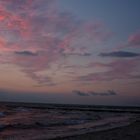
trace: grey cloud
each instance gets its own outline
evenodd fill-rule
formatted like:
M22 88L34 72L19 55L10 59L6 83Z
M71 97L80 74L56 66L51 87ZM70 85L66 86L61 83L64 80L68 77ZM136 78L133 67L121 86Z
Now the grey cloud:
M135 57L140 56L140 54L138 53L131 52L123 51L115 51L115 52L101 53L100 52L99 56L104 57Z
M72 92L80 96L113 96L118 94L113 90L109 90L105 92L96 92L92 91L88 92L78 91L80 90L75 90Z
M73 90L73 94L74 93L80 96L89 96L89 94L88 93L77 90Z
M92 92L94 91L88 92L92 95L95 96L99 95L97 96L110 96L117 95L117 93L116 92L112 90L109 90L105 92Z
M27 56L35 56L39 54L35 53L34 53L30 51L16 51L15 54Z

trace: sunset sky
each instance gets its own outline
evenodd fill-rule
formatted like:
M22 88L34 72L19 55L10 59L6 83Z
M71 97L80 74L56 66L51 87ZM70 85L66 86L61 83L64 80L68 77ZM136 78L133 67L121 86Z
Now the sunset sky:
M33 102L56 103L83 104L132 105L136 105L140 106L140 0L0 0L0 101L18 101Z

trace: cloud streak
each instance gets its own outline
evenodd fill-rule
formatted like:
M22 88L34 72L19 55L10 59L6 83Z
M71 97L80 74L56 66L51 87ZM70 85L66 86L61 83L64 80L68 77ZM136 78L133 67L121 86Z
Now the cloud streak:
M139 58L135 58L131 59L122 59L124 60L120 59L116 60L109 63L91 63L86 67L92 68L96 67L105 68L109 68L106 71L102 72L97 72L86 74L88 75L78 76L75 80L80 82L81 81L89 82L104 81L110 81L120 79L128 80L129 79L139 79L139 73L138 75L139 69L139 67L140 63Z
M140 56L140 54L138 53L131 52L123 51L117 51L113 52L105 53L100 53L99 56L104 57L119 57L123 58L130 57L135 57Z
M15 54L26 56L35 56L39 54L35 53L34 53L30 51L22 51L18 52L20 51L15 51Z
M95 92L93 91L89 92L91 95L96 96L113 96L118 94L116 92L112 90L109 90L105 92Z
M89 96L89 94L88 93L77 90L73 90L73 94L74 93L80 96Z
M88 92L84 92L79 90L74 90L73 93L77 94L79 96L86 96L84 97L89 96L113 96L118 94L113 90L109 90L105 92L96 92L92 91Z

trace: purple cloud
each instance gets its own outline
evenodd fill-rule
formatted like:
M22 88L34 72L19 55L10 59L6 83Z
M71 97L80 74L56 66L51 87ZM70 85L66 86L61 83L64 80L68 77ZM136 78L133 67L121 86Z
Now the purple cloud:
M104 64L106 63L91 63L87 66L91 68L98 67L103 67L101 68L105 67L109 69L108 70L104 72L100 72L90 73L86 75L82 76L80 76L75 80L82 81L92 81L90 82L97 81L109 81L119 79L139 79L139 75L134 73L139 71L138 67L140 64L139 58L133 58L135 59L130 59L116 60L110 63Z

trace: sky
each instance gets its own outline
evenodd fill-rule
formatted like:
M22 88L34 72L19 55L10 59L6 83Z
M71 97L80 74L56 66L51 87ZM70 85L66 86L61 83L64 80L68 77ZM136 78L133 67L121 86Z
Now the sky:
M99 0L0 0L0 101L14 101L31 102L54 103L82 104L115 105L140 106L140 15L139 0L105 0L107 1Z

